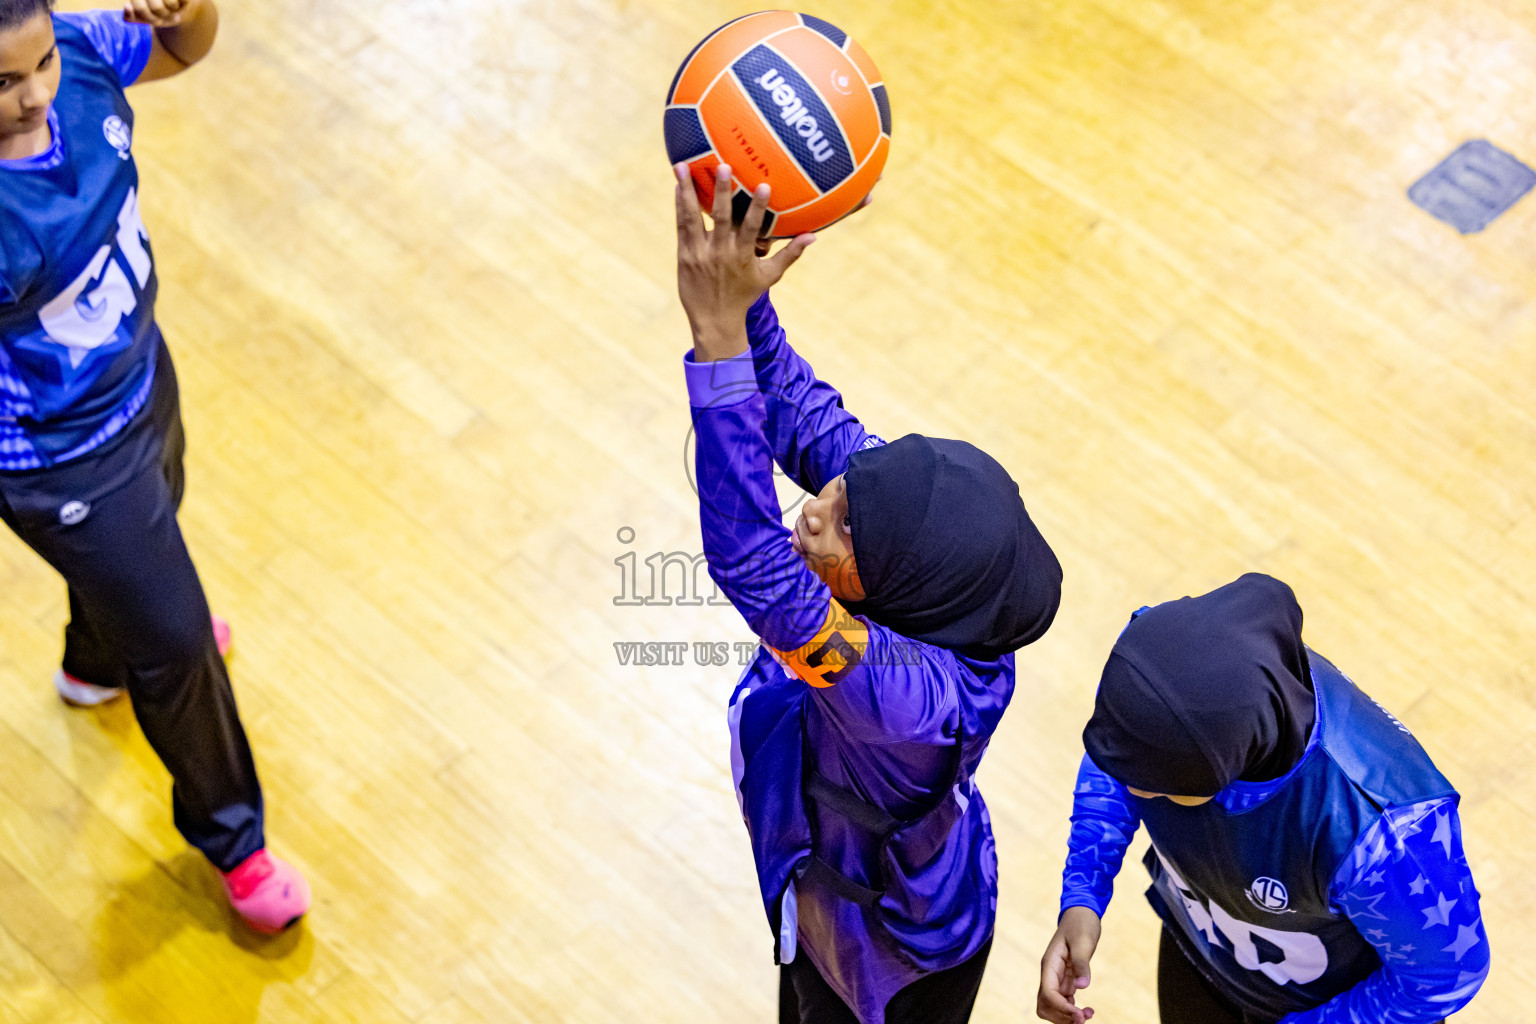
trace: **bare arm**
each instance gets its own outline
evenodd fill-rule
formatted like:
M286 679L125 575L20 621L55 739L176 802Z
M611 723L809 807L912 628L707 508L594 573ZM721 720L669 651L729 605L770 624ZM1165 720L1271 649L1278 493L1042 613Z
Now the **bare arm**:
M124 0L124 15L126 21L150 25L154 30L155 37L150 57L137 82L155 81L178 74L199 61L211 50L217 34L219 18L214 0Z

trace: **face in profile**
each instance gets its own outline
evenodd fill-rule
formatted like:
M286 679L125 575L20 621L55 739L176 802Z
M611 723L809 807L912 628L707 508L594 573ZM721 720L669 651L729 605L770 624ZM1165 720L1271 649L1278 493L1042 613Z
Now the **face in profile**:
M819 494L805 502L793 528L791 544L812 571L827 584L834 597L846 602L861 602L866 596L855 563L845 475L839 475L827 483Z

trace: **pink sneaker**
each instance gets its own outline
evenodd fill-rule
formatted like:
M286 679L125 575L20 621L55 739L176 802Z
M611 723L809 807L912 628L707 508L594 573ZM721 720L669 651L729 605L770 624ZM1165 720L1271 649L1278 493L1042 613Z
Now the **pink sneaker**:
M232 648L232 631L229 622L217 614L211 616L212 625L218 651L221 657L228 659Z
M311 896L308 884L296 868L263 849L251 855L232 871L221 874L232 907L253 930L266 934L277 934L296 923L309 909Z

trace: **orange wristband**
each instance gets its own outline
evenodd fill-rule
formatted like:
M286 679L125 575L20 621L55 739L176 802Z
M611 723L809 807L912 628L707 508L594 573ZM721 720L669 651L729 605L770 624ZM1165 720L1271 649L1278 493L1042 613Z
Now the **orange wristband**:
M829 600L827 615L822 626L815 636L794 651L774 651L796 675L813 687L824 688L833 686L844 678L863 661L869 640L867 625L851 614L835 600Z

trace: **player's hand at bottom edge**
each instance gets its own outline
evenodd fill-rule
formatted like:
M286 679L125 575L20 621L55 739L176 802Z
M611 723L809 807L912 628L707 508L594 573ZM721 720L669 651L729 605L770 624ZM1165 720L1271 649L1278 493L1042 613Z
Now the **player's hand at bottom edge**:
M731 205L731 170L727 164L717 166L711 227L705 226L699 201L684 164L675 165L678 244L678 292L693 331L696 357L704 361L730 357L746 349L745 315L752 304L777 281L815 239L815 234L800 234L771 258L758 258L754 245L764 221L772 189L765 183L758 186L740 224L733 223Z
M1048 945L1041 962L1041 979L1036 1011L1038 1018L1058 1024L1084 1024L1094 1016L1093 1008L1076 1006L1076 993L1089 986L1091 975L1089 964L1101 935L1101 923L1097 914L1087 907L1070 907L1063 913L1055 934Z
M154 28L170 28L179 25L185 16L191 13L198 0L124 0L123 5L124 18L126 22L149 25Z

